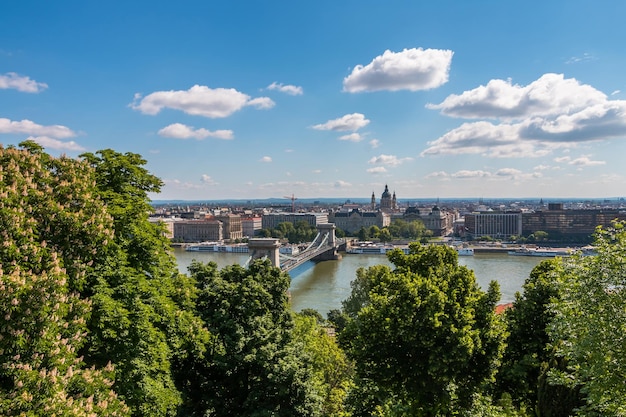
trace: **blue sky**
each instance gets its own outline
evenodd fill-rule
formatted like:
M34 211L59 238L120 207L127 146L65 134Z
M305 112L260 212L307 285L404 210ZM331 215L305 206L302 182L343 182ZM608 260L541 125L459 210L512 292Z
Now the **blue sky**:
M106 148L142 154L149 170L164 181L162 192L153 199L253 199L285 196L367 198L374 192L380 197L386 183L399 198L510 197L620 197L626 194L626 30L626 1L368 1L131 1L18 1L0 4L0 143L7 146L32 138L52 154L73 156Z

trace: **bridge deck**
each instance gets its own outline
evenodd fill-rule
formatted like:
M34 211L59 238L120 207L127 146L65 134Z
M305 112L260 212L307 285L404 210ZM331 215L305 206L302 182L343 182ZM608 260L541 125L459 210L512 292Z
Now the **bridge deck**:
M338 241L334 246L323 241L316 245L309 245L308 249L300 253L297 257L281 257L281 263L280 267L283 271L288 272L308 261L328 251L333 251L337 249L342 242Z

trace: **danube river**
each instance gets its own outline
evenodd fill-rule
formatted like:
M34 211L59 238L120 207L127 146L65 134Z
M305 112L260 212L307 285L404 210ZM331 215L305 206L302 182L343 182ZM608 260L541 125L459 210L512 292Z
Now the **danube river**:
M292 279L290 290L294 312L307 308L312 308L325 315L332 309L341 308L341 302L350 295L350 282L354 279L356 270L360 267L366 267L381 264L391 265L385 255L376 255L344 254L341 260L315 263L310 261L290 272ZM533 267L546 258L521 256L511 256L505 253L488 254L478 253L473 256L459 256L459 263L473 270L480 288L486 290L490 281L495 280L499 282L501 291L501 303L513 302L515 293L520 290ZM229 265L246 263L249 254L198 252L188 252L180 248L175 248L174 252L180 271L186 273L188 265L195 259L201 262L215 261L220 268Z

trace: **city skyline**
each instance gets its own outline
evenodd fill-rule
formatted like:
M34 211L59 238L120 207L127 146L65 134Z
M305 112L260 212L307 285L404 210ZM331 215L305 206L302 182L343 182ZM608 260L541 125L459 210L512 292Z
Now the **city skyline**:
M368 0L303 4L296 2L144 2L40 2L27 0L2 5L0 16L0 144L7 147L32 138L52 154L74 156L106 148L140 154L148 161L146 167L165 182L161 193L150 196L156 200L234 200L278 198L368 198L373 191L378 199L386 184L399 200L426 198L620 198L626 188L626 171L623 160L626 148L626 54L620 42L626 35L621 19L626 11L626 3L601 1L569 1L509 3L444 1L427 3L403 1L383 3Z

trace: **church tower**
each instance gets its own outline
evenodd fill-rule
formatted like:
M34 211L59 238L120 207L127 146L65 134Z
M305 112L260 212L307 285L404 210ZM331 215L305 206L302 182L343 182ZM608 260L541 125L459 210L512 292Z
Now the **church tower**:
M375 194L376 193L372 192L371 201L371 210L374 211L375 211L376 207L376 199Z
M394 211L398 210L396 195L395 191L394 190L391 203L391 207Z
M385 189L381 196L380 207L381 211L391 211L392 207L392 197L387 185L385 185Z

